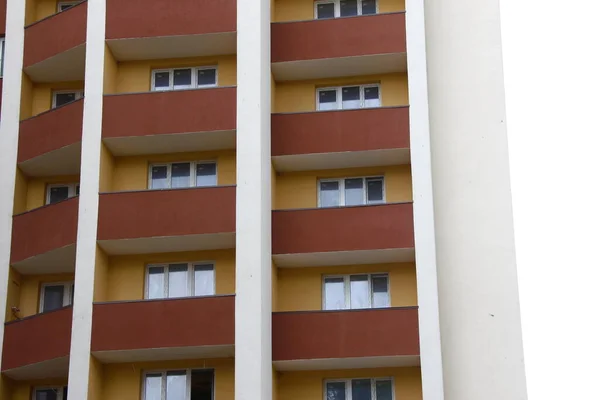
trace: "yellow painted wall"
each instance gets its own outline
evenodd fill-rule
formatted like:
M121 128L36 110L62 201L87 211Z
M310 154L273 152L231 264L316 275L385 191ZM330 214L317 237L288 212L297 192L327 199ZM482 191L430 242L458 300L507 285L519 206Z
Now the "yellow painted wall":
M329 178L376 176L384 176L385 186L385 199L387 203L412 201L412 188L410 166L406 165L392 166L319 171L308 171L279 173L276 179L276 200L274 209L316 208L318 203L318 180Z
M316 110L316 88L358 84L369 84L380 83L380 94L382 101L382 106L397 106L409 104L408 97L408 85L406 73L394 73L392 74L376 75L302 81L280 82L276 83L275 105L274 112L278 113L291 112L307 112Z
M102 364L94 357L90 355L89 385L88 388L88 400L102 400L103 387L103 383L104 368Z
M144 371L149 371L191 368L205 369L213 368L215 372L214 378L215 382L215 399L222 400L234 400L234 359L207 359L203 360L190 360L159 362L133 363L117 364L108 364L104 365L103 384L103 400L139 400L141 395L140 392L142 385L142 378Z
M389 273L389 279L391 307L417 306L416 270L413 263L397 263L395 264L360 265L345 266L305 268L279 268L277 284L279 293L277 311L289 311L322 310L322 283L324 275L356 274L367 273Z
M53 184L70 184L79 182L79 176L75 175L68 176L46 177L29 179L27 187L27 193L26 210L32 210L44 206L46 203L46 193L48 185Z
M314 19L314 0L275 0L275 7L274 14L272 11L272 17L274 22L276 22L310 20ZM378 0L379 13L383 13L403 11L405 10L405 0Z
M148 189L149 164L158 163L196 161L217 161L217 185L232 185L236 183L236 159L235 150L228 150L224 151L219 151L188 153L181 153L162 155L148 155L129 157L115 157L113 176L111 187L113 191L142 190Z
M117 92L117 84L118 68L118 64L113 55L111 51L105 43L105 50L104 73L104 94L112 94Z
M93 302L103 302L108 300L108 283L109 263L109 259L106 253L98 246L96 246L95 276L94 281L94 293Z
M156 60L130 61L118 63L116 93L125 93L146 92L150 91L151 85L151 72L153 69L210 66L217 65L218 69L218 75L217 82L218 86L235 86L237 81L236 60L236 55L227 55L225 56L202 57L174 59Z
M2 375L1 377L0 375L0 399L4 400L8 400L12 399L12 391L13 381L6 377L7 376Z
M28 182L27 178L23 172L17 166L16 170L15 189L13 209L13 215L22 213L26 211L27 201Z
M279 374L273 367L272 372L272 400L278 400L279 396L279 385L278 381L279 377Z
M308 399L315 400L319 400L323 398L323 390L324 380L329 379L367 378L388 377L392 377L394 382L395 399L400 400L421 400L422 396L420 367L406 367L404 368L383 368L318 371L298 371L280 372L278 378L279 394L279 400L303 400Z
M25 73L22 73L21 103L20 106L20 120L26 119L32 116L32 101L33 83Z
M9 274L7 292L7 299L5 317L5 321L11 321L16 319L11 309L13 307L19 307L20 305L22 276L16 270L9 266ZM19 317L23 316L22 312L17 314L18 318Z
M10 400L31 400L34 388L45 387L62 387L67 386L67 378L62 379L58 379L49 379L29 381L15 381L12 385L12 396Z
M216 295L235 294L235 249L209 251L171 253L118 256L109 257L107 280L107 301L139 300L144 298L146 265L157 263L215 261L215 269Z
M36 21L40 20L56 13L57 11L57 6L58 0L36 0Z
M67 274L33 275L22 275L21 280L21 286L19 302L20 313L18 314L21 318L37 314L39 311L39 307L41 288L42 284L56 282L67 282L74 281L74 273L69 273Z
M105 145L106 144L102 143L101 148L100 171L100 179L99 188L100 192L108 192L112 191L112 183L114 176L114 172L115 158Z

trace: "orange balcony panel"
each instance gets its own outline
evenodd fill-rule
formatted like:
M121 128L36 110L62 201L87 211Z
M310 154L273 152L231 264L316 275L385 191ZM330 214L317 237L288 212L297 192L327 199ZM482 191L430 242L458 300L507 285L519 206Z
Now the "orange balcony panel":
M55 311L39 314L17 321L10 322L5 325L5 331L2 362L2 372L16 379L23 379L46 378L64 376L68 373L68 357L70 348L72 312L72 307L67 307Z
M416 307L403 308L373 309L332 311L281 312L273 314L273 362L302 360L341 359L372 357L412 357L419 356L419 342L418 311Z

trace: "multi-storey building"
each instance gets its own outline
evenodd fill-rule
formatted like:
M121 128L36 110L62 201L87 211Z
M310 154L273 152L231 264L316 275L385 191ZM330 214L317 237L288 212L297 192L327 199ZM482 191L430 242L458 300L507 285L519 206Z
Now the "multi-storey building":
M361 400L522 399L525 395L509 191L497 11L490 2L400 0L90 0L86 1L4 0L0 6L6 39L0 136L0 307L3 311L1 400L115 399L122 400Z

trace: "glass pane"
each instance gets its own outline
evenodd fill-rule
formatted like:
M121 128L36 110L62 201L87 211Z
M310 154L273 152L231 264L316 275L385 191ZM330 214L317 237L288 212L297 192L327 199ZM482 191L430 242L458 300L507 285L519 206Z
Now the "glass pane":
M370 379L356 379L352 381L352 400L371 400L371 386Z
M354 16L358 14L358 5L357 0L341 0L340 3L340 16L343 17L350 16Z
M388 275L375 275L371 277L372 289L372 307L389 307L390 303L388 288Z
M345 382L328 382L326 386L326 400L346 400L345 386Z
M213 265L207 264L209 265L194 265L194 296L210 295L214 295L215 280L214 279L214 270Z
M76 100L76 94L73 92L69 93L56 93L55 96L55 107L58 107L67 104Z
M345 297L344 282L344 278L340 277L336 277L334 278L325 278L324 282L325 286L325 310L336 310L345 308Z
M167 373L166 400L186 400L186 371L184 370L182 371L171 371Z
M337 92L334 88L334 90L323 90L318 92L318 103L319 101L318 108L320 110L333 110L338 109L337 102Z
M170 85L169 79L170 75L169 71L165 71L161 72L155 72L154 75L154 84L155 90L168 90Z
M350 277L350 287L351 309L369 308L369 290L368 275L354 275Z
M364 89L365 101L365 107L380 107L379 88L377 87L368 87Z
M321 19L334 18L335 16L335 7L334 3L326 3L324 4L318 4L317 7L317 19Z
M80 186L78 183L75 187L75 194L77 197L80 193Z
M169 298L178 297L183 297L188 296L188 264L169 264L168 296Z
M352 179L345 179L345 205L347 206L364 204L363 197L363 178L354 178Z
M190 163L176 163L171 165L171 188L182 188L190 186Z
M50 189L49 204L52 204L67 199L69 196L69 190L68 186L61 186L59 187L51 187Z
M174 89L190 88L192 81L192 69L177 69L173 71L174 75Z
M168 188L167 171L167 166L153 166L151 173L151 189L161 189Z
M35 393L35 400L57 400L58 398L58 389L37 389Z
M319 192L320 200L320 207L334 207L340 205L339 182L335 181L330 182L320 182L320 194Z
M216 83L216 69L201 69L197 71L197 82L198 86L215 85Z
M342 109L353 109L360 108L360 87L357 86L353 87L346 87L342 88Z
M383 179L379 178L368 178L367 181L367 203L379 202L383 202Z
M204 163L202 164L196 164L196 186L217 186L216 163Z
M362 15L365 15L376 14L376 0L362 0Z
M74 6L76 4L60 4L59 8L59 12L60 10L61 12L66 10Z
M164 290L164 278L165 280L164 271L164 267L149 267L148 272L148 299L157 299L165 297Z
M74 303L74 284L71 284L70 287L70 294L69 305L73 305ZM66 386L65 389L66 391Z
M66 387L63 387L63 400L67 400L68 391L68 387L64 386Z
M210 370L191 370L191 393L190 400L212 400L213 386L213 377L214 371Z
M391 380L377 380L376 383L376 399L379 400L392 400L393 396L392 395L392 384Z
M64 286L60 285L54 286L45 286L44 291L43 308L42 312L45 312L58 309L63 307Z
M144 391L145 395L143 400L161 400L162 394L162 374L148 374L145 378Z

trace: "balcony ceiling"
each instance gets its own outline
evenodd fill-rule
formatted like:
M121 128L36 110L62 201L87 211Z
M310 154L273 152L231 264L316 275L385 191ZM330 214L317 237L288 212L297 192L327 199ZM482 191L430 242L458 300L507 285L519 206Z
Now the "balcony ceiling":
M273 260L277 267L287 268L312 267L346 265L375 264L384 263L411 262L415 262L415 255L413 247L405 249L388 249L366 250L313 253L283 254L277 254L272 256Z
M321 370L355 369L393 367L403 367L420 366L420 356L390 356L388 357L371 357L349 358L323 359L300 360L282 361L274 361L273 366L278 371L298 371Z
M25 73L29 76L32 81L37 82L53 82L76 81L81 81L85 79L85 63L86 45L82 44L30 66L24 68Z
M34 177L59 176L64 175L78 175L80 170L81 152L81 142L78 142L44 154L40 156L19 163L19 167L27 176Z
M195 359L218 358L231 358L235 356L234 345L222 345L220 346L201 346L179 347L144 349L109 351L95 351L91 353L100 361L104 363L141 362L156 361L178 360Z
M302 171L332 169L352 168L406 164L410 164L410 153L409 149L387 149L380 150L349 152L327 153L305 154L278 156L273 156L272 159L275 170L279 172Z

